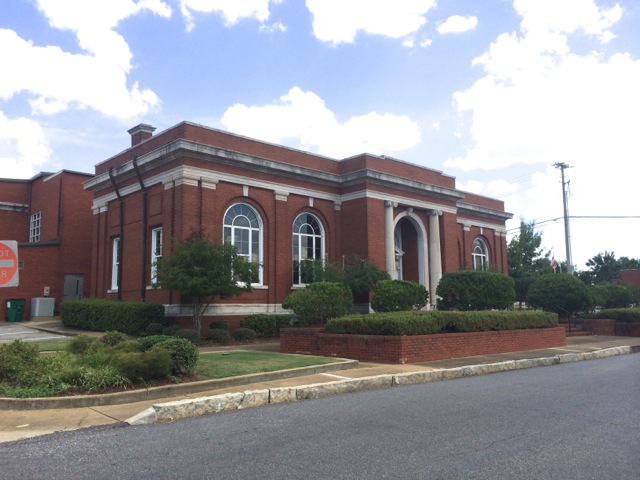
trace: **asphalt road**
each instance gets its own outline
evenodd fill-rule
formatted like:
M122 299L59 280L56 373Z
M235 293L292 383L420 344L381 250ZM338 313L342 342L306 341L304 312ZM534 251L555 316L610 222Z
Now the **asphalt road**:
M18 479L341 479L594 479L639 480L640 472L640 354L433 383L298 402L156 425L96 427L20 441L0 444L0 476L3 480Z

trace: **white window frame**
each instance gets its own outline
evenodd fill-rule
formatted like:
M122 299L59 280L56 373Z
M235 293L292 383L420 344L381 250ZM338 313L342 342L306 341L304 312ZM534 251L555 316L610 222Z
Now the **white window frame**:
M484 271L488 270L489 264L489 259L488 248L486 242L482 239L478 237L474 240L473 245L472 253L473 265L473 269L476 270Z
M42 212L40 211L31 215L30 219L29 242L35 243L40 242L41 236L41 224Z
M151 230L151 236L152 240L151 245L151 265L150 278L151 284L157 283L157 263L162 257L162 227L158 227Z
M238 254L251 263L257 262L259 266L257 282L252 282L252 286L263 286L263 222L258 212L250 205L246 203L235 203L226 210L223 220L223 242L236 246L234 239L243 232L248 232L247 252L244 252L238 249ZM245 217L249 223L249 227L238 225L234 222L240 217ZM254 251L254 244L253 237L254 233L258 235L257 250L259 251ZM233 210L235 217L231 218L230 214Z
M118 284L119 272L121 260L120 248L121 246L120 241L120 237L114 237L112 243L112 261L111 284L111 290L117 290L119 285Z
M301 286L306 284L302 282L302 273L298 266L297 279L294 265L297 261L299 266L303 260L316 260L325 258L325 232L324 227L320 219L314 214L307 212L303 212L295 218L292 227L292 253L293 285ZM310 225L313 229L313 226L306 222L298 226L298 231L296 231L296 225L302 216L308 216L313 218L317 224L320 234L312 234L300 233L300 229L305 225ZM303 246L303 237L309 240L313 243L311 248L313 256L302 258ZM319 255L315 256L318 246L316 242L320 242L319 249Z

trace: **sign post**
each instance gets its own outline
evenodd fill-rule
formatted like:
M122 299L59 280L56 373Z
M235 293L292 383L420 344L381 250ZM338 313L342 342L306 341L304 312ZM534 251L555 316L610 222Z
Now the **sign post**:
M18 246L16 241L0 241L0 287L14 287L19 285L18 260Z

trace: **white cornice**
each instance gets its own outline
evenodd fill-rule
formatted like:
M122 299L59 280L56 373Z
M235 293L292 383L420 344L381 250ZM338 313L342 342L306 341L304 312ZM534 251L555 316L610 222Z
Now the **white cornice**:
M483 228L487 228L493 230L497 233L506 235L506 229L504 225L495 224L491 223L478 221L473 219L458 217L457 219L457 223L462 224L465 230L472 226Z
M28 212L29 208L29 204L21 204L9 202L1 202L0 200L0 210L7 211L9 211Z

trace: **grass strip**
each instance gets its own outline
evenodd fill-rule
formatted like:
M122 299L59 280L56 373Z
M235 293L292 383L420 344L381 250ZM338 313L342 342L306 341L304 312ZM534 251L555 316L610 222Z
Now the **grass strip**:
M222 352L201 353L194 373L211 379L224 378L242 375L275 371L315 365L321 365L335 362L336 358L301 355L284 354L273 352L266 352L236 350L232 351Z

